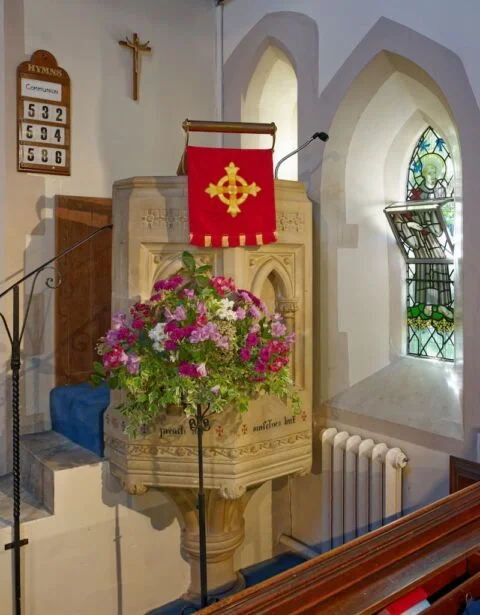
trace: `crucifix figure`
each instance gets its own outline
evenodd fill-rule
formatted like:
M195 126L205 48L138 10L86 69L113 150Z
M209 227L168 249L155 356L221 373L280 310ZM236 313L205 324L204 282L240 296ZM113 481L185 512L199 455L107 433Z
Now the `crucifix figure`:
M140 60L140 54L150 52L149 41L145 43L141 43L137 33L134 33L131 42L127 36L125 40L118 41L120 45L130 48L133 53L133 98L136 102L138 100L139 92Z

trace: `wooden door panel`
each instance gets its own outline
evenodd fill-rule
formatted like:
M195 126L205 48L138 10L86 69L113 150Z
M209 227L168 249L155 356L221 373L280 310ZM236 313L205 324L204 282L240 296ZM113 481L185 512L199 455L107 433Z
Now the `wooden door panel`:
M106 230L59 261L58 267L63 279L61 286L56 290L55 331L56 385L71 384L88 381L91 373L96 343L109 327L111 318L111 231ZM111 199L62 196L56 196L56 254L86 237L97 229L111 223Z

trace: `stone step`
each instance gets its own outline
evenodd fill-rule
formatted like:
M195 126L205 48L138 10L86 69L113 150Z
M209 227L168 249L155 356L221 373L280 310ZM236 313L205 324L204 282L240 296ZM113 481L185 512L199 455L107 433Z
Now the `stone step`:
M64 436L54 431L43 432L21 436L21 478L23 488L31 494L50 513L54 514L54 479L55 473L80 467L99 463L104 461L95 454L73 442Z
M13 525L13 474L8 474L0 477L0 529ZM31 521L49 516L50 514L35 497L35 496L22 486L20 491L21 499L20 517L21 523Z

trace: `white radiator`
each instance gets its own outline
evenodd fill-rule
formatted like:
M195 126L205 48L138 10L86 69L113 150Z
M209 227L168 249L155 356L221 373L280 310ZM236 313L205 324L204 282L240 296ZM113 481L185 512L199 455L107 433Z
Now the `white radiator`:
M363 439L358 435L351 435L345 431L340 432L335 428L323 429L321 436L322 448L322 530L321 551L325 552L369 531L377 528L401 516L402 512L402 469L407 465L407 457L400 448L389 448L383 443L376 444L372 439Z

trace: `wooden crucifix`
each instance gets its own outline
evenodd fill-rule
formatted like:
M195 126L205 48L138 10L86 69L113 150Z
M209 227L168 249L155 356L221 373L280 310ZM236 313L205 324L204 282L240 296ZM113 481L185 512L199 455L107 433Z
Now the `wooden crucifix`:
M133 53L133 98L136 102L139 97L139 85L141 53L146 53L151 52L151 47L149 47L149 41L142 43L139 38L137 33L134 33L131 42L127 36L124 40L119 41L120 45L130 48Z

